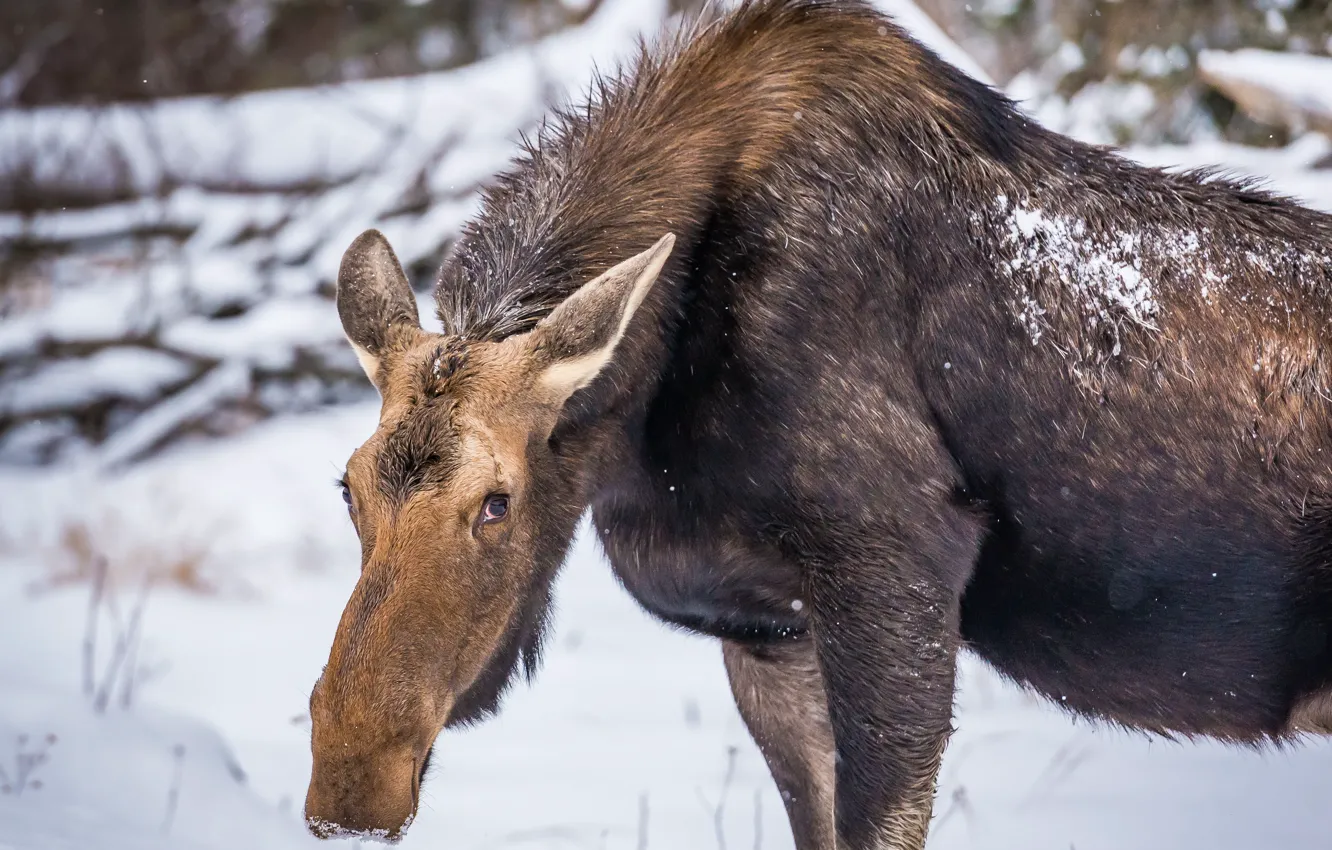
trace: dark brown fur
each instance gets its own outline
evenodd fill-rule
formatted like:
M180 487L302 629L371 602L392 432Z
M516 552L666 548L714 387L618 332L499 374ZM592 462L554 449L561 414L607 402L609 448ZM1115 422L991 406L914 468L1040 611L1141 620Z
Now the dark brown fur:
M927 833L935 776L951 725L955 652L964 647L1071 710L1138 729L1256 743L1329 728L1332 658L1332 219L1252 187L1206 174L1153 171L1044 130L855 0L760 0L637 60L629 71L599 83L591 106L557 115L492 191L441 274L437 294L445 335L425 334L403 315L410 293L383 239L367 235L349 250L338 292L345 327L385 397L380 429L348 464L366 563L314 697L315 770L306 812L320 823L398 831L437 731L493 711L520 658L534 671L552 580L587 506L616 573L643 606L669 622L722 638L738 705L785 792L801 850L920 849ZM512 486L510 516L494 530L475 525L484 492ZM660 275L640 276L648 247L669 231L677 238ZM611 284L583 286L612 267Z

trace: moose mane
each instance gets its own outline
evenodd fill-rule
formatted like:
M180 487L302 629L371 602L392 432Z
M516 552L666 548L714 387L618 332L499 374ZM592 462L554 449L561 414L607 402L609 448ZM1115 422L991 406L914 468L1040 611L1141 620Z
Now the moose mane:
M892 86L899 127L876 127L929 160L973 156L1008 159L1025 134L1008 132L1008 121L1030 124L1006 98L947 64L861 0L748 0L719 20L707 15L651 46L641 41L635 59L611 74L597 74L585 104L556 110L524 144L512 167L484 192L480 215L467 225L440 273L436 289L438 315L446 332L463 338L498 340L530 329L583 282L651 244L670 228L687 252L713 212L758 181L792 136L803 109L828 98L882 99L881 93L840 91L838 86L864 84L868 78L859 63L872 59L874 82Z

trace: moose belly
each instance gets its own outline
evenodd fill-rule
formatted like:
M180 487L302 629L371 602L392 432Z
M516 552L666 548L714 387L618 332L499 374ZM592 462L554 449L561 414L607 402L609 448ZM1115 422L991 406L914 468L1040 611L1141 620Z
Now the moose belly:
M669 623L707 635L736 640L761 640L793 635L805 630L807 619L806 602L800 598L799 569L777 557L719 535L715 541L699 543L674 534L655 533L624 523L597 523L617 530L600 529L600 536L612 568L627 590L648 612Z
M962 604L962 633L969 647L1009 676L1049 696L1064 707L1141 727L1244 737L1253 730L1278 731L1289 707L1286 680L1295 664L1318 665L1321 645L1301 659L1288 643L1295 617L1286 589L1282 547L1233 534L1187 535L1083 547L1060 544L1029 528L995 534L984 549Z

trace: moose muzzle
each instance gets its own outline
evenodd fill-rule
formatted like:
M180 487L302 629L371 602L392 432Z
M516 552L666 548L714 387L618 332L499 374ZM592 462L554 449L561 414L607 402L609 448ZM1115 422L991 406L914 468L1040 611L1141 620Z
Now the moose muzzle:
M396 843L414 818L419 799L419 780L426 753L416 754L414 748L366 749L363 744L353 740L327 742L325 747L316 747L312 774L305 805L306 822L310 831L319 838L361 837Z

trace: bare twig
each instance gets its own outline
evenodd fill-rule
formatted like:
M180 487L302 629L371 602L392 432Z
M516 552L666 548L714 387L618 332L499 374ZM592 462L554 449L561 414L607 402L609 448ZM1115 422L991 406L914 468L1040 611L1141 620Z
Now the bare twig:
M648 850L649 801L648 795L645 791L639 798L639 812L637 850Z
M695 790L705 809L711 810L713 816L714 830L719 850L726 850L725 829L724 821L726 800L729 790L734 778L738 753L738 748L730 745L727 749L727 763L716 805L711 805L700 788Z
M137 671L126 661L135 655L141 632L142 615L147 603L148 593L151 586L151 578L146 578L141 586L139 595L125 628L118 633L112 653L101 682L93 699L93 708L96 713L103 713L107 707L117 684L122 676L132 679ZM130 698L122 693L123 704L128 707Z
M955 813L960 813L971 828L973 811L965 786L959 785L952 793L949 806L935 821L932 827L932 833L937 834L952 818Z
M138 651L141 644L139 626L138 607L131 621L133 632L132 638L127 641L127 649L125 654L124 675L120 676L121 681L120 704L122 709L128 709L131 705L136 682L140 680L140 674L144 671L138 664Z
M93 582L89 601L83 646L83 692L90 698L94 695L95 683L95 665L98 621L100 609L102 605L108 568L105 557L99 557L94 564Z
M726 850L725 837L724 812L727 796L734 777L737 762L738 748L734 746L729 746L727 752L727 767L719 794L717 807L714 816L714 824L719 850Z
M1046 767L1033 783L1027 795L1018 807L1024 807L1036 801L1043 787L1066 779L1076 772L1092 755L1092 747L1087 744L1078 745L1078 740L1076 736L1059 748Z
M42 787L42 781L34 777L36 773L47 761L50 749L57 741L56 735L48 734L32 749L27 748L29 737L25 734L19 734L15 740L14 772L12 776L0 765L0 794L19 796L27 789L37 790Z
M754 796L754 808L755 812L754 821L754 850L762 850L762 839L763 835L762 822L762 793L761 789L756 789Z
M186 749L183 744L178 744L173 747L173 756L174 760L172 780L168 792L166 810L163 826L163 834L169 833L177 811L183 775L183 766Z

